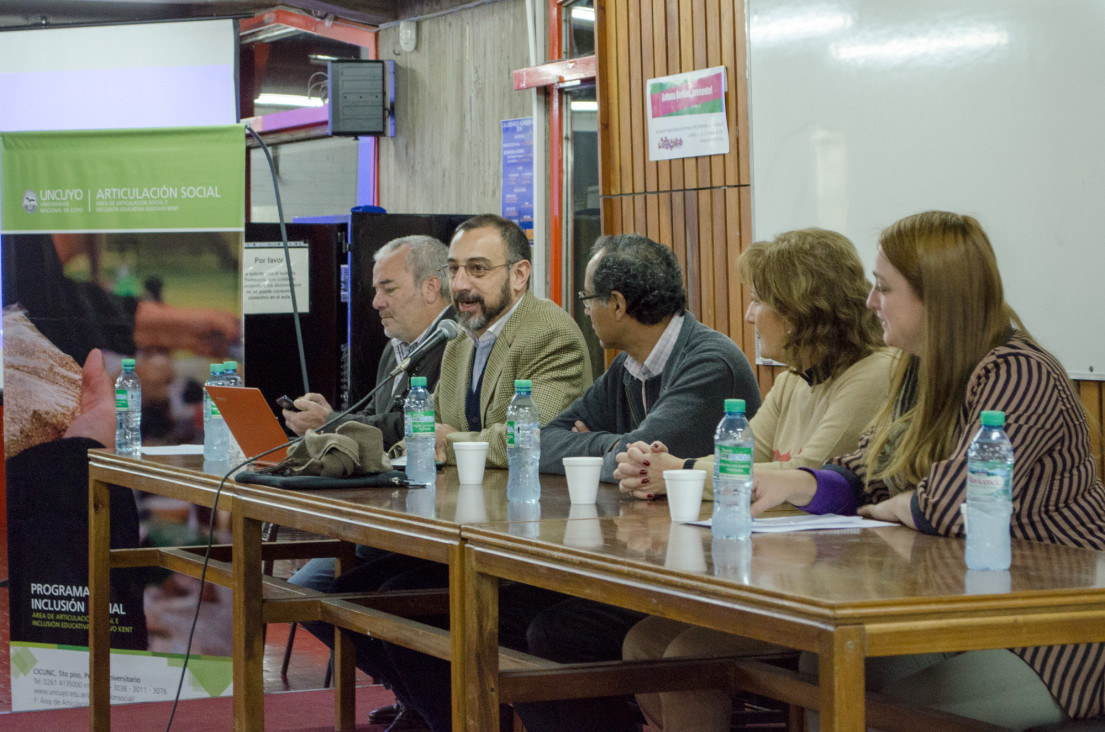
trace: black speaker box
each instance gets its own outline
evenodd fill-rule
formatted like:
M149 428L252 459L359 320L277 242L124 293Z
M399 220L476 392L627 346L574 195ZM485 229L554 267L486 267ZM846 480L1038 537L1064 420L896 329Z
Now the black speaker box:
M387 124L388 90L386 65L384 61L372 60L340 60L328 62L329 134L333 136L356 136L363 135L378 136L387 134Z

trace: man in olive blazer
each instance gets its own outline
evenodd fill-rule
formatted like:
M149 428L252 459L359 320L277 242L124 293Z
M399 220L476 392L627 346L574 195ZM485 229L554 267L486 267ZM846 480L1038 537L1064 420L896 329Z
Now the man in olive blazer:
M593 383L589 357L580 328L563 309L528 292L530 245L520 227L495 215L476 216L460 225L450 245L446 272L458 321L467 333L449 343L443 353L439 383L434 393L439 457L455 463L451 444L458 441L489 441L488 467L506 468L506 411L514 392L514 379L530 379L533 383L533 397L539 408L542 426L564 410Z

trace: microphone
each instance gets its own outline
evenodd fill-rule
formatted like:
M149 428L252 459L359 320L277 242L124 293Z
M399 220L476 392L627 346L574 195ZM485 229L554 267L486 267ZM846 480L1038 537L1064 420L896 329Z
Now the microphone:
M451 320L441 320L436 329L390 372L389 377L394 377L407 370L444 342L454 339L459 335L460 331L455 321Z

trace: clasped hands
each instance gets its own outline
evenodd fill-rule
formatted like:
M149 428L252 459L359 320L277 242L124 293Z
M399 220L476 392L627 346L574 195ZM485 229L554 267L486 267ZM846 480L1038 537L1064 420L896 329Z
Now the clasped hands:
M649 443L639 441L630 444L626 451L616 454L617 467L613 476L618 479L621 492L631 494L636 498L650 500L667 493L662 471L683 468L683 459L670 454L667 447L660 441ZM751 511L754 517L785 502L800 507L807 505L816 493L816 476L802 470L755 470ZM907 491L880 503L861 506L858 510L859 515L874 519L899 523L915 528L911 510L912 491Z

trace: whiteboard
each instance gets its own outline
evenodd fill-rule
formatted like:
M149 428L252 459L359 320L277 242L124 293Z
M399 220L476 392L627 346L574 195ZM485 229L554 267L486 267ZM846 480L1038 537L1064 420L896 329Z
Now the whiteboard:
M853 240L869 268L873 263L879 230L901 217L928 209L949 210L978 217L995 249L1009 304L1020 314L1033 336L1059 358L1074 379L1105 379L1105 0L748 0L750 131L754 233L757 241L791 229L818 226L839 231Z

